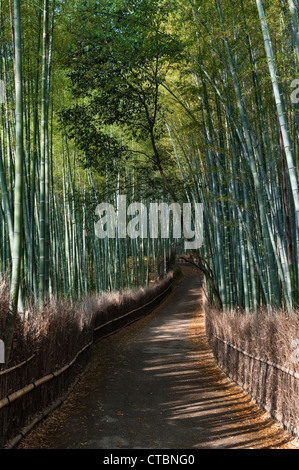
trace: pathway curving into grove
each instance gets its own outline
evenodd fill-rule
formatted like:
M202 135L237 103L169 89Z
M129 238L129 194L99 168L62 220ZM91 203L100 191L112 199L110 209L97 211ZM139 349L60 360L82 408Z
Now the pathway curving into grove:
M205 335L204 319L201 307L201 279L192 269L184 268L185 277L166 301L153 313L116 334L96 344L93 351L93 359L87 372L66 402L39 425L19 444L19 448L70 449L279 449L296 448L296 441L276 423L258 408L249 397L220 370L215 363Z

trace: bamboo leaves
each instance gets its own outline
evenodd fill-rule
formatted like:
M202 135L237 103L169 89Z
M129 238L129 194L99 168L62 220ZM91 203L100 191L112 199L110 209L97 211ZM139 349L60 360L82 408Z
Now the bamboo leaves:
M124 239L116 229L115 238L100 240L95 235L95 208L102 200L117 206L118 195L126 193L129 202L172 201L202 203L204 207L204 244L195 254L209 282L209 294L224 308L238 308L247 312L264 306L270 310L282 305L290 314L298 304L299 245L298 158L298 126L295 106L288 91L289 78L295 79L298 68L298 2L241 2L238 7L230 0L165 2L130 2L131 10L128 15L127 2L61 2L42 0L22 9L24 32L21 41L20 2L15 0L14 25L10 19L11 8L1 1L1 77L6 83L1 111L0 158L1 222L0 250L1 272L11 275L11 312L8 331L12 332L19 293L42 304L49 298L63 296L71 300L104 290L123 289L156 280L167 268L167 258L173 247L183 252L181 241L164 239ZM263 4L275 17L266 19Z

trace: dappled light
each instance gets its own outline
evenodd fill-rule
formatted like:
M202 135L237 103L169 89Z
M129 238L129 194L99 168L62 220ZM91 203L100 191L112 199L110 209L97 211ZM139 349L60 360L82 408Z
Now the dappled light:
M200 292L201 280L199 276L192 276L184 279L167 301L147 318L97 346L93 360L93 367L86 379L68 402L55 412L52 419L24 441L23 446L29 448L37 444L43 448L63 448L145 449L258 448L292 448L294 440L271 418L260 410L247 395L218 368L206 338ZM80 431L77 425L80 421Z

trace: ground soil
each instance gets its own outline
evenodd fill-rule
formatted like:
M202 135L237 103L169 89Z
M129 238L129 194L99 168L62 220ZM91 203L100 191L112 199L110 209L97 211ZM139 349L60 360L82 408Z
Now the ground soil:
M291 449L299 448L298 441L256 406L249 396L245 393L217 367L207 341L201 301L201 278L190 268L184 268L185 277L164 303L150 315L112 336L101 341L94 346L91 364L84 376L66 401L18 444L20 449Z

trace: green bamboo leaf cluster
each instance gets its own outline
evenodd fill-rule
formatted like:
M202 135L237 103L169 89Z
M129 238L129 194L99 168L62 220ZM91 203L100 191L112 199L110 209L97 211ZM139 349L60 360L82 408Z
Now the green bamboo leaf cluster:
M22 10L22 0L0 2L0 78L5 85L1 98L0 143L0 271L9 278L11 290L8 330L12 339L16 314L29 299L41 304L49 298L63 296L72 300L97 292L141 286L166 272L173 248L184 254L183 240L168 238L120 238L117 228L115 238L98 239L95 234L96 206L105 200L116 207L118 195L126 194L128 203L141 202L148 206L152 202L202 203L204 208L204 244L193 256L206 277L209 296L224 308L257 311L261 308L284 308L291 314L299 305L298 103L292 100L292 83L299 78L298 0L272 1L186 0L150 2L142 0L138 8L134 2L69 2L65 5L54 0L37 0Z

